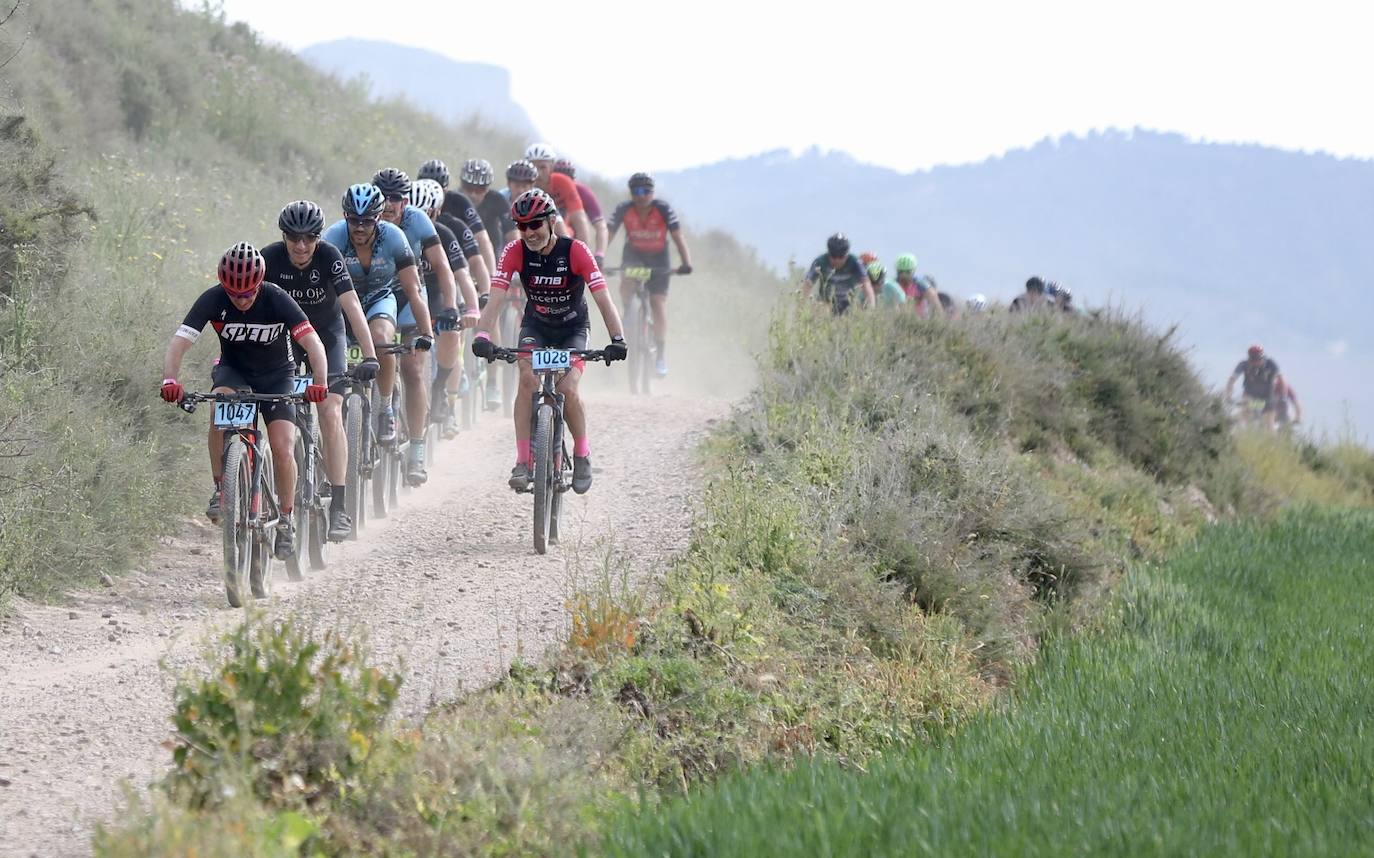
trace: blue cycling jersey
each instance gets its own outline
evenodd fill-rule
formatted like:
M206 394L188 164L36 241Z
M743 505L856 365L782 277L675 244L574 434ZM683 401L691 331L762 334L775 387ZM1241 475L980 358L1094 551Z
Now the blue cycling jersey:
M423 256L424 248L441 243L440 239L432 221L423 211L412 205L407 205L402 217L400 226L410 244L413 255L418 259Z
M339 249L362 302L365 306L398 291L398 273L416 264L416 258L406 234L402 229L386 221L378 221L372 244L370 266L364 271L353 245L345 220L340 220L328 228L323 235L324 240ZM429 232L435 232L431 223ZM423 212L415 211L423 217Z

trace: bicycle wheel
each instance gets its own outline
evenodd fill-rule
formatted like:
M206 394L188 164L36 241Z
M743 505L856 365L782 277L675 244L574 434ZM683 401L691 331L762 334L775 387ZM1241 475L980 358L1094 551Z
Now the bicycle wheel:
M223 554L224 579L227 599L231 607L238 608L243 607L248 587L248 578L251 561L253 537L249 522L251 511L251 465L242 439L233 434L228 440L225 452L221 491L221 523L223 534Z
M396 442L390 449L390 471L388 475L388 506L393 509L399 506L400 491L403 487L408 491L410 487L405 478L405 459L408 453L409 429L404 406L405 402L402 383L399 376L392 395L392 403L396 419Z
M350 394L344 402L345 414L344 420L347 446L347 467L345 493L345 508L353 523L353 530L349 540L356 540L365 522L366 512L367 476L364 470L367 440L364 436L364 405L362 397L357 394Z
M514 402L518 389L518 369L516 364L502 362L499 368L503 415L510 418L513 414ZM500 332L501 343L504 347L513 348L518 346L519 327L518 322L520 316L512 309L508 307L502 309Z
M313 493L313 501L310 506L308 532L304 540L307 544L309 565L312 570L323 570L327 565L329 518L332 501L323 497L323 489L327 482L325 467L318 422L311 420L311 429L313 441L311 446Z
M377 519L387 518L387 500L389 496L388 478L391 472L391 457L397 442L384 443L377 441L377 458L371 477L372 488L373 514ZM382 401L380 392L375 385L372 391L372 415L375 420L382 411ZM375 423L372 432L376 438Z
M275 533L273 529L258 527L253 530L254 540L249 575L250 590L255 599L265 599L270 596L274 558ZM259 486L260 497L258 503L260 521L274 511L280 516L280 509L274 498L275 486L273 465L270 448L265 444L260 447L261 475ZM299 546L299 531L295 537Z
M552 488L550 504L551 508L547 540L548 544L559 544L560 516L563 496L571 484L571 461L563 441L564 425L560 422L551 443L551 449L557 453L554 459L554 484Z
M644 361L643 352L643 339L640 321L641 303L637 296L631 296L627 304L626 310L625 329L631 333L632 340L627 358L628 380L631 394L636 395L640 393L640 371L641 365Z
M539 406L536 418L532 447L534 466L533 491L534 495L533 538L536 553L545 554L547 550L547 539L554 500L554 459L552 443L553 425L553 407L545 402Z
M310 478L307 469L307 452L301 426L298 422L294 450L294 456L297 468L297 476L292 516L294 529L295 550L292 557L285 561L288 581L297 582L303 580L304 574L302 567L301 550L307 538L307 532L310 527L312 517L309 505L305 500L306 493L305 486L306 480Z

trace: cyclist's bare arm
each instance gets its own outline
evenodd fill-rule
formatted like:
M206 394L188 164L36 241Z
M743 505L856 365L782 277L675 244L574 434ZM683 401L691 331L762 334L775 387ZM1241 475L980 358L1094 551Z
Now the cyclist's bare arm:
M364 358L376 358L375 348L370 330L358 296L355 291L349 291L338 297L340 306L350 329L362 352Z
M594 233L593 229L585 211L572 211L567 216L577 237L587 243L586 240L593 237Z
M502 308L506 302L509 294L509 288L493 288L490 293L490 297L487 305L482 311L475 329L480 333L486 333L490 336L490 332L497 328L497 322Z
M419 333L432 338L434 334L428 310L428 303L420 285L418 270L415 266L408 266L400 271L398 275L402 288L410 303ZM448 271L446 257L439 270Z
M681 229L670 231L670 235L674 243L678 250L681 263L690 267L691 265L691 256L686 243L685 238Z
M436 277L440 291L441 303L444 308L457 306L457 291L448 259L441 244L437 243L423 249L425 259L429 264Z
M1239 378L1239 374L1233 373L1228 379L1226 383L1224 398L1228 404L1232 399L1235 382Z
M195 342L179 332L170 339L164 358L163 378L170 379L178 378L181 365L185 354Z
M927 289L924 300L928 305L928 318L943 318L945 314L937 287L932 286ZM872 299L872 288L866 284L866 292L870 302Z
M875 306L875 297L871 282L865 277L862 284L863 296L863 307L871 307ZM937 298L936 304L939 303Z
M475 237L484 266L484 271L488 273L495 269L495 258L494 249L489 235L485 228L476 232Z
M467 258L469 273L475 286L476 294L485 294L490 291L491 277L491 272L495 270L494 266L488 267L484 257L480 254Z
M608 290L602 288L591 294L604 321L608 332L611 337L623 337L624 333L622 321ZM490 303L487 310L490 310Z
M594 251L597 256L604 257L608 249L610 240L610 236L608 228L604 218L597 220L593 225L595 236Z
M322 340L314 330L310 328L308 332L296 338L296 342L306 351L312 371L314 385L328 386L328 359Z
M479 293L475 286L467 268L454 269L453 274L459 288L459 292L463 297L463 301L471 318L475 319L479 308L477 297Z
M554 218L553 225L554 234L560 237L567 237L569 233L568 227L562 217L560 216Z

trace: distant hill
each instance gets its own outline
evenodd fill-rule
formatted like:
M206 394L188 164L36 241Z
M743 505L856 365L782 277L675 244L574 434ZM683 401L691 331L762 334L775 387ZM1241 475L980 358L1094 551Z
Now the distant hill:
M1374 358L1366 327L1374 311L1374 162L1282 151L1254 145L1197 144L1177 135L1136 130L1048 140L980 163L905 174L857 162L847 155L810 150L796 157L783 150L661 175L662 191L690 222L720 226L758 248L765 261L781 267L790 257L804 265L822 251L827 234L843 229L858 249L873 249L887 259L909 249L948 291L1009 300L1031 273L1062 280L1088 305L1124 304L1165 325L1177 322L1207 378L1220 385L1250 341L1262 341L1283 367L1311 411L1328 427L1338 427L1347 412L1366 434L1374 429L1374 391L1368 383Z
M316 44L301 50L300 56L318 68L346 80L360 76L367 77L373 97L402 97L445 120L456 121L478 118L489 124L527 138L537 136L532 122L523 108L510 99L510 73L504 68L487 64L459 62L434 52L382 41L343 39Z

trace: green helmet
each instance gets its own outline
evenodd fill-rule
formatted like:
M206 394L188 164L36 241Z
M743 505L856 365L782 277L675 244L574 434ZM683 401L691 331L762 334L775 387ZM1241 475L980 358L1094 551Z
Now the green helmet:
M906 272L910 273L915 271L917 266L917 260L915 255L910 253L905 253L898 256L895 261L895 270L899 273Z
M876 261L869 264L867 268L867 272L869 279L873 282L881 282L885 276L885 269L881 262Z

